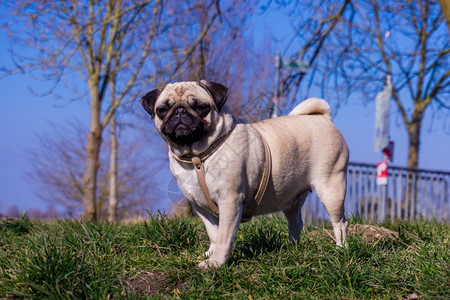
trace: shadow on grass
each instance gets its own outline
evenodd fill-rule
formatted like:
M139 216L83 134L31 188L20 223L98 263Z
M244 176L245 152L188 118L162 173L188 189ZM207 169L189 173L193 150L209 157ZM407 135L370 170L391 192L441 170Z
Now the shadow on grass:
M239 230L238 235L232 255L229 261L232 265L238 263L256 258L266 254L283 251L289 246L286 222L282 218L276 217L277 218L261 217L257 220L256 220L250 224L246 224Z
M166 216L159 213L155 216L150 215L143 225L145 238L146 238L148 243L158 246L161 252L180 251L186 249L191 249L199 244L200 239L198 229L198 224L189 218L169 218Z

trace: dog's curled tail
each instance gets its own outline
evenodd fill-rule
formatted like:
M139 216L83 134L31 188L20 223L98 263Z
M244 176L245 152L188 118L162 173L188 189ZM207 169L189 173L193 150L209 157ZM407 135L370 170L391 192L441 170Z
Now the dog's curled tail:
M331 120L331 110L329 105L325 100L317 98L308 98L295 107L289 114L290 115L321 115L330 120Z

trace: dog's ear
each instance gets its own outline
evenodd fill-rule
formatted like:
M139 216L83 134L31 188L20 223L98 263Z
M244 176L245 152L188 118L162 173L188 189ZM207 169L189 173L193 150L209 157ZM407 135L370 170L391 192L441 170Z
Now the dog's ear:
M155 111L154 110L156 101L158 97L161 93L165 87L165 85L157 89L155 89L149 92L139 100L144 109L150 114L152 119L153 119L155 115Z
M219 112L223 106L228 99L229 93L229 89L223 85L219 83L213 82L209 82L205 80L201 80L198 84L205 89L210 93L215 103L218 110Z

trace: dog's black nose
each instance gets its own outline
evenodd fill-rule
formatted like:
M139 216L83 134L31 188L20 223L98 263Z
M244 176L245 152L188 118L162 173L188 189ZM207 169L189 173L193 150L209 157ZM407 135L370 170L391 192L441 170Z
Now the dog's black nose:
M176 109L174 113L176 114L174 115L181 116L185 114L186 114L186 109L182 107L180 107Z

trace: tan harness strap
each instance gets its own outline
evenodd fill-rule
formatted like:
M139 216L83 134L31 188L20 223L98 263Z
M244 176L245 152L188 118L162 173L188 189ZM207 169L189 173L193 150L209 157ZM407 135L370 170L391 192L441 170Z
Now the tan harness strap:
M201 161L199 157L192 157L191 161L194 167L198 183L206 200L212 211L217 217L219 213L219 210L217 205L211 198L208 187L207 186L205 176L205 171L203 162Z
M216 203L212 200L206 181L206 175L203 161L205 160L215 152L224 142L231 132L229 134L216 142L214 146L200 156L192 156L188 158L182 158L178 157L170 150L171 155L180 162L189 163L193 164L197 179L199 185L203 195L207 202L213 214L217 217L219 216L219 209ZM246 222L251 220L253 213L260 203L266 191L269 181L272 167L271 162L271 154L269 146L266 140L257 129L252 126L252 127L258 134L264 146L264 157L265 161L261 179L257 190L250 206L242 215L241 222Z
M266 140L256 128L252 126L258 134L263 143L264 147L265 160L263 172L261 180L256 193L250 207L243 213L242 218L242 222L245 222L251 219L253 214L255 210L259 205L266 191L269 181L271 173L272 166L271 161L271 152L268 144Z

